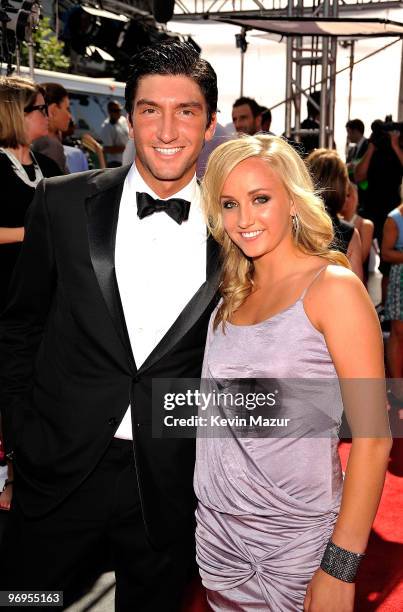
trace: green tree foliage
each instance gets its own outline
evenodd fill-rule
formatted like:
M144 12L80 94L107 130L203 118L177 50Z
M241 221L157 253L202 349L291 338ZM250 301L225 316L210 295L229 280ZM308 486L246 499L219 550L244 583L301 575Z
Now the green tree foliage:
M33 33L34 51L34 67L48 70L67 71L70 65L69 60L64 54L64 43L60 42L51 27L50 21L49 17L45 17L40 20L37 30ZM28 45L24 42L21 49L22 63L28 66Z

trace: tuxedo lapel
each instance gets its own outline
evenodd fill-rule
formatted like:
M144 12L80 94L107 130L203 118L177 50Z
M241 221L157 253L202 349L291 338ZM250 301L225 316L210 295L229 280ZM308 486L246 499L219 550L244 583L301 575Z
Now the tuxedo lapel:
M171 350L186 334L197 322L216 297L221 274L221 270L219 256L220 249L218 244L209 233L206 243L206 280L196 293L187 304L173 324L147 358L139 369L140 373L150 368ZM200 197L199 189L196 197ZM192 205L196 204L195 200Z
M101 292L118 335L134 364L134 360L126 327L115 271L115 252L116 234L120 203L124 181L129 168L120 168L112 174L101 174L95 177L93 188L94 194L87 198L85 204L87 216L87 229L90 255L93 267Z
M354 157L354 159L361 159L365 153L367 148L367 144L366 146L367 141L365 140L363 140L360 145L360 146L357 145Z
M207 281L211 277L215 276L217 271L221 270L220 247L209 232L207 239L206 275Z
M150 354L140 368L139 374L150 368L172 349L186 334L196 323L216 297L220 278L220 270L217 266L215 271L190 300L171 327L159 343Z

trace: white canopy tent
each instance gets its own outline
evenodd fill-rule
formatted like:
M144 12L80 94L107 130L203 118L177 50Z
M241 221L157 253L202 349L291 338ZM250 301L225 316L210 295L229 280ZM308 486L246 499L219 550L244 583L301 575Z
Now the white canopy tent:
M253 29L288 36L321 36L354 38L367 37L378 37L403 36L403 23L392 21L387 19L369 18L365 19L345 18L329 18L325 17L319 18L293 17L263 17L259 18L236 15L232 17L215 17L214 20L221 21L242 27L246 29Z
M319 132L320 146L332 147L334 143L334 116L337 40L343 38L352 41L362 38L391 37L401 38L403 34L403 23L381 18L337 18L338 0L334 0L332 6L328 6L327 15L322 17L314 16L306 17L293 15L294 7L290 5L290 14L286 17L259 15L244 15L238 13L214 15L211 20L241 27L240 39L245 43L237 45L241 48L241 96L243 88L243 56L246 51L245 32L255 30L284 38L287 42L286 94L285 133L298 141L303 132L300 127L301 119L301 96L307 97L320 111L320 127L313 132ZM311 71L310 81L311 85L307 90L302 87L302 69L308 66ZM322 92L320 106L309 96L317 85ZM353 67L354 42L353 41L350 75L350 94L349 105L351 102L351 87ZM317 80L317 69L319 65L321 73L320 80ZM292 126L292 113L294 113L294 129Z

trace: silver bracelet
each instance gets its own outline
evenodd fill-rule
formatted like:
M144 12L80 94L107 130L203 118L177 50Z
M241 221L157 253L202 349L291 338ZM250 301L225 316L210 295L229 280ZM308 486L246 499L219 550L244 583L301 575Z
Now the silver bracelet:
M320 565L321 569L330 575L342 581L351 583L354 582L359 565L362 559L365 555L346 550L336 545L330 540L327 545Z

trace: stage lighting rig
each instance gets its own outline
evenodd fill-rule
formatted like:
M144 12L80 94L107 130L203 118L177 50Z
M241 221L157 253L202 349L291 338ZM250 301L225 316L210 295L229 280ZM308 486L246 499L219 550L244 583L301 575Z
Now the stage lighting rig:
M5 26L7 30L13 34L18 42L26 41L29 37L30 29L36 27L39 21L40 7L37 0L1 0L1 15L0 19ZM7 19L2 20L5 13Z
M25 41L32 42L32 30L36 28L39 22L40 8L38 0L0 0L0 22L1 26L0 33L0 63L7 62L7 74L12 73L12 61L18 47L19 43Z

